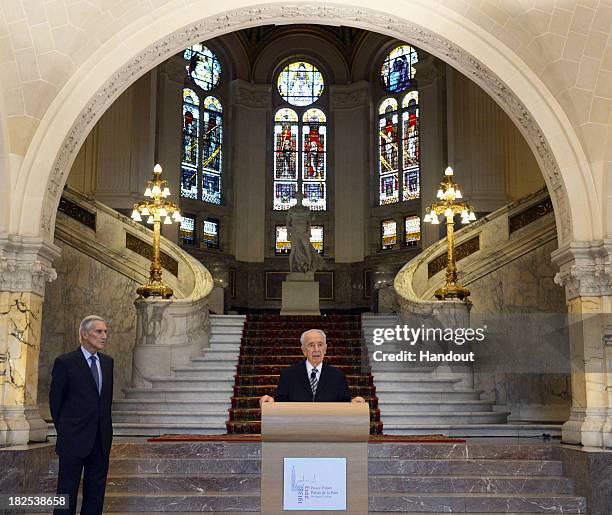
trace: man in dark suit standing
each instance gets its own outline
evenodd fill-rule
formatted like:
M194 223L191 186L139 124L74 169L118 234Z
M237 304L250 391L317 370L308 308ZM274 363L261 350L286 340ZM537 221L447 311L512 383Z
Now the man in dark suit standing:
M91 315L82 320L79 327L80 347L72 352L61 355L54 362L49 398L51 414L57 433L56 452L59 456L59 468L57 494L69 494L69 509L55 510L55 514L75 514L79 483L84 469L82 515L98 515L102 514L112 435L111 405L113 394L113 358L98 352L105 348L108 336L107 323L102 317Z
M260 399L260 404L266 402L366 402L362 397L351 398L345 374L339 369L323 362L327 347L325 332L318 329L310 329L302 334L300 338L302 352L307 359L281 371L279 382L274 398L266 395Z

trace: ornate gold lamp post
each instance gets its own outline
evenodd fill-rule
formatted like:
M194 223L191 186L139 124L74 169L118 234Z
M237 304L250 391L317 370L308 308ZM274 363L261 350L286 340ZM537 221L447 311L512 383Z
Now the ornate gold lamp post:
M446 167L445 176L437 193L438 201L427 208L423 221L431 223L435 225L440 223L438 216L442 215L446 218L447 230L447 243L448 247L447 254L446 281L445 286L435 291L434 295L438 300L455 299L464 300L470 295L470 291L457 282L457 270L454 252L454 216L460 213L462 223L467 224L476 219L472 205L456 199L463 199L459 184L455 183L453 179L453 171L451 167Z
M168 300L173 294L173 290L162 282L162 272L160 254L160 227L162 222L167 225L172 224L173 220L180 223L182 219L177 204L163 200L171 194L166 181L161 179L162 167L157 163L154 168L152 180L147 181L147 185L144 195L146 199L135 204L131 217L134 221L142 221L142 217L147 217L146 222L153 225L153 257L150 268L150 275L147 283L136 290L141 297L159 296Z

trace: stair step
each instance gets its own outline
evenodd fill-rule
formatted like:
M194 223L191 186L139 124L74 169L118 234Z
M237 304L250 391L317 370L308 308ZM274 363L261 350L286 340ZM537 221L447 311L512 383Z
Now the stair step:
M529 513L586 513L586 500L581 497L559 494L528 494L512 495L477 493L437 494L433 493L421 494L386 493L369 495L369 511L395 511L400 512L410 510L417 513L436 511L478 513L506 513L510 512Z
M437 402L442 403L451 400L480 400L480 391L465 389L432 391L420 390L417 391L413 390L404 391L400 390L392 391L384 391L377 388L376 392L380 403L391 402L404 402L407 404L420 401L425 402Z
M169 423L113 423L113 432L115 436L159 436L167 434L183 434L206 435L214 435L225 434L226 430L225 427L216 423Z
M203 378L179 377L169 376L171 377L154 377L150 378L152 389L163 388L181 388L186 386L205 389L210 392L215 391L225 391L232 386L233 381L223 380L225 379Z
M259 494L238 491L229 493L223 491L202 493L188 492L175 492L171 494L146 491L146 495L130 493L110 493L105 496L104 513L111 513L128 510L147 513L162 512L167 513L191 511L207 512L232 511L242 511L246 508L250 511L258 511L260 506Z
M510 412L447 412L433 411L431 412L417 412L398 414L386 412L381 413L381 418L385 424L385 427L402 424L406 425L427 423L432 424L470 424L474 423L479 424L504 424Z
M217 401L208 399L196 401L184 400L177 400L167 401L163 400L131 399L121 399L113 402L113 412L130 411L150 411L154 412L165 411L175 411L179 410L185 412L205 411L209 409L212 411L226 415L230 405L229 399Z
M170 388L166 387L154 388L129 388L124 390L127 398L132 399L159 400L167 400L169 403L175 400L194 401L198 401L203 399L220 401L224 400L228 402L233 393L233 389L228 386L222 389L211 391L207 389L197 388Z
M233 384L234 378L236 372L235 367L221 368L207 368L209 369L198 367L183 367L179 368L173 368L172 371L175 378L179 378L221 380L227 381L229 384Z
M114 422L121 423L133 423L162 424L170 422L174 423L213 424L222 428L227 418L227 411L216 411L212 410L202 411L168 411L122 410L113 412Z
M480 437L484 436L491 437L542 437L542 435L548 435L551 437L561 437L561 424L480 424L475 423L467 424L433 424L429 423L417 424L399 424L385 423L384 426L384 433L388 435L423 435L440 434L451 437ZM384 422L384 418L381 414L381 420Z
M370 475L369 480L369 493L380 492L433 493L502 493L521 494L525 493L552 494L574 494L572 482L567 478L562 476L551 476L547 477L535 476L488 476L484 477L479 475L453 476L383 475Z
M480 475L484 476L507 475L534 476L560 476L563 472L562 462L551 460L507 460L485 459L441 459L427 460L397 459L393 461L383 458L369 458L369 474L404 475Z
M382 413L387 415L404 414L411 414L415 412L446 412L450 411L455 412L491 412L493 407L492 402L485 400L445 400L440 402L416 401L405 402L401 401L396 401L392 402L379 400L379 407Z

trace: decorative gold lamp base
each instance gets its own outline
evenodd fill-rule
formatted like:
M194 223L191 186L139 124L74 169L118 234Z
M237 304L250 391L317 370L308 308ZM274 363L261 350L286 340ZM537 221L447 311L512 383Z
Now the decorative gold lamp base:
M448 284L443 287L435 291L434 296L439 300L445 300L454 299L465 300L470 295L470 291L466 288L457 284Z
M170 287L160 283L154 284L149 283L138 288L137 290L137 294L144 298L158 296L164 299L170 299L173 295L173 291Z

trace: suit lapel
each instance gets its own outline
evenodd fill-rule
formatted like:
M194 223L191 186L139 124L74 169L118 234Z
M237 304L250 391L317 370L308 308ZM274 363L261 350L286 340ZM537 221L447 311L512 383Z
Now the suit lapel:
M86 382L93 388L96 393L98 392L91 370L87 361L83 353L79 347L75 353L75 358L78 365L81 370L82 374L86 375Z
M312 389L310 385L310 381L308 375L306 364L306 360L302 362L302 372L303 373L299 374L300 382L310 397L312 397Z
M320 392L325 391L326 386L329 381L330 377L328 373L326 373L326 366L324 362L321 365L321 371L319 375L319 380L317 388L317 393L315 397L315 401L318 397Z
M101 397L107 392L111 385L112 379L110 376L110 372L109 363L105 356L99 353L101 370L102 372L102 380Z

